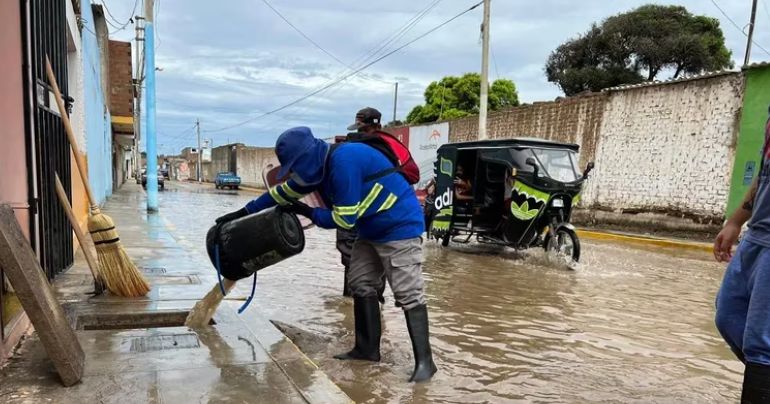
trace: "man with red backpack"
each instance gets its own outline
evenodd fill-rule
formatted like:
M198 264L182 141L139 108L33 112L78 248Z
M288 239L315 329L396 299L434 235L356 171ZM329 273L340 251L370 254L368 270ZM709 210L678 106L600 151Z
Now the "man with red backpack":
M404 165L400 162L402 158L405 163L411 162L414 166L412 175L417 174L416 180L412 181L409 177L404 176L411 185L419 180L419 169L411 158L407 147L390 134L382 131L381 120L381 113L375 108L367 107L359 110L356 114L354 123L346 128L352 132L346 135L344 142L360 142L377 141L377 148L385 152L389 159L394 162L394 168L399 168ZM343 296L352 296L349 284L350 258L357 233L355 229L337 228L336 241L336 246L341 255L341 262L344 267L344 283ZM385 279L383 274L382 286L378 293L379 302L384 303L384 296ZM397 142L387 141L391 138ZM381 144L379 140L384 140Z

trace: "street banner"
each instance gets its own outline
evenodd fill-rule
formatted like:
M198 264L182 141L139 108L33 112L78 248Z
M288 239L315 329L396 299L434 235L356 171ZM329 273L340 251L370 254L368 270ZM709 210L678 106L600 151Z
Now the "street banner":
M411 127L408 133L409 149L420 170L420 180L415 189L422 190L434 176L434 164L436 161L437 151L440 146L449 142L449 122L437 124Z

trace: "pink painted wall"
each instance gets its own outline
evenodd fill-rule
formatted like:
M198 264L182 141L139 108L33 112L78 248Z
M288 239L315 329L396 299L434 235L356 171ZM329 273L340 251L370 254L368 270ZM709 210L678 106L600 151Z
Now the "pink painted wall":
M8 203L13 206L18 220L25 234L29 237L29 222L27 205L28 201L25 135L24 121L22 59L22 46L19 1L0 1L0 57L2 61L0 65L0 130L0 203Z

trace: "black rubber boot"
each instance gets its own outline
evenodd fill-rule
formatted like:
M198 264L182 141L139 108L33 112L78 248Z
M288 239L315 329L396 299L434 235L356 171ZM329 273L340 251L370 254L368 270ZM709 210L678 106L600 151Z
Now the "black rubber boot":
M427 307L426 305L421 305L404 312L410 337L412 342L415 364L413 373L409 381L412 382L421 382L429 379L436 373L437 369L432 357L432 352L429 339L429 329Z
M355 344L355 347L350 351L343 354L335 355L334 358L342 360L364 360L378 362L380 361L380 346L381 330L380 307L377 297L354 297Z
M743 388L741 399L741 404L761 404L770 403L770 366L748 362L747 363L744 375Z

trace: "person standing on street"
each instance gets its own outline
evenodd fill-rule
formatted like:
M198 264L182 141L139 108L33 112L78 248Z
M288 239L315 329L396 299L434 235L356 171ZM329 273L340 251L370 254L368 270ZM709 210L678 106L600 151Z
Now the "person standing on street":
M365 136L375 136L377 131L381 130L381 113L376 109L368 107L357 112L354 124L347 127L347 130L356 132L348 133L344 141L353 141L360 140ZM336 228L336 247L341 255L341 262L344 268L344 279L343 296L353 296L349 286L350 259L354 243L357 237L357 233L355 229ZM378 292L378 299L380 303L384 303L384 296L385 280L383 277L382 287Z
M429 334L428 312L424 293L422 237L424 223L419 203L413 188L384 153L372 146L358 142L343 143L333 148L323 140L315 138L307 126L286 130L278 139L275 148L281 166L279 177L288 179L238 210L217 219L219 224L278 205L290 212L310 218L318 227L327 229L338 228L359 230L351 254L349 282L354 301L355 344L352 350L334 357L343 360L362 360L378 362L380 358L380 343L382 328L378 295L384 274L392 290L397 305L403 309L413 349L415 364L410 381L418 382L430 379L438 371L433 360ZM312 208L299 201L302 195L318 190L327 208Z
M734 353L745 365L741 403L770 403L770 118L765 128L765 140L762 152L760 171L744 199L742 206L730 217L714 242L714 255L718 262L729 262L716 301L716 325L719 331ZM748 230L733 256L732 248L738 239L743 225L748 222Z

